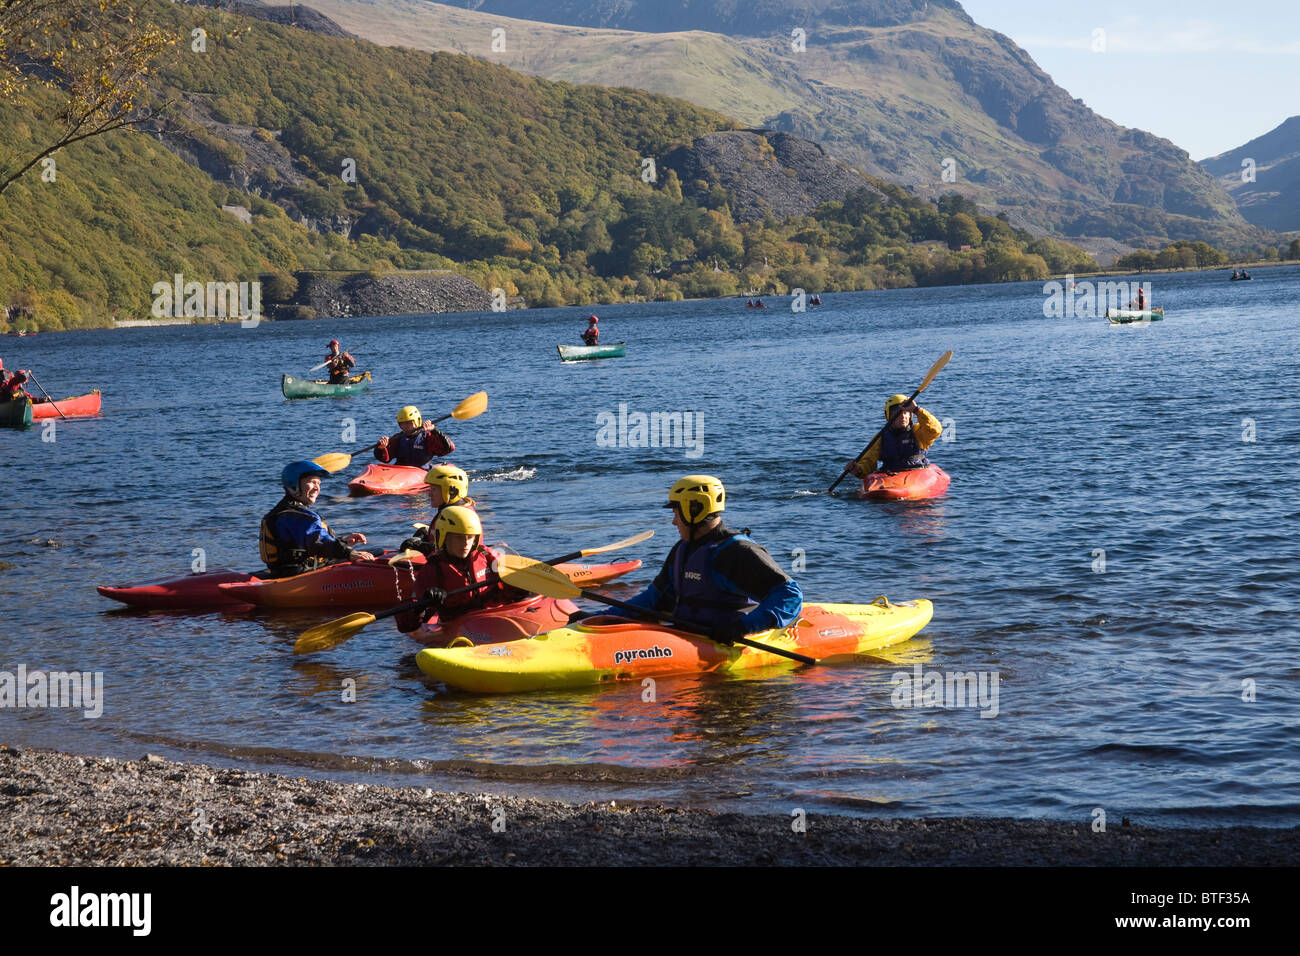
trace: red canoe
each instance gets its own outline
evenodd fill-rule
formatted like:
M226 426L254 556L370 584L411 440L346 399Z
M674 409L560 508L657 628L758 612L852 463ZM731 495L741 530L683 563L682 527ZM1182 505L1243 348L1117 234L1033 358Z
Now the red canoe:
M358 496L389 494L413 494L425 491L428 487L425 483L426 470L418 467L380 464L369 464L362 473L350 481L348 487L351 495Z
M60 410L67 418L99 415L101 408L101 393L97 389L88 394L57 400L53 403L47 401L34 403L32 407L33 419L38 420L50 418L58 418ZM54 409L57 404L58 410Z
M415 579L411 569L390 566L385 559L372 562L340 563L292 577L276 579L261 579L219 584L219 589L237 602L276 608L341 608L380 609L414 600ZM622 562L597 565L560 564L556 567L580 587L594 586L640 568L640 560ZM412 558L414 565L423 563L423 555Z
M950 483L950 476L932 462L923 468L897 472L875 472L862 481L862 495L873 500L920 500L938 497L944 494Z
M407 635L417 642L428 646L445 647L454 641L461 645L472 644L502 643L530 637L567 625L571 615L579 610L578 606L567 600L532 595L522 601L467 613L444 625L435 616Z

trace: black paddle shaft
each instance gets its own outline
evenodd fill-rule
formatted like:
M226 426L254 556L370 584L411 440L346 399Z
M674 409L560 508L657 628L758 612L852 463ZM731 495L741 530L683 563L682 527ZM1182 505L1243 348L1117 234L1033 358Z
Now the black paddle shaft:
M640 617L658 622L665 622L675 628L707 638L711 640L716 640L710 632L702 628L685 624L666 615L583 589L580 593L584 598L628 611ZM733 638L734 643L738 643L793 660L804 664L813 665L817 663L815 659L795 652L754 641L744 637Z

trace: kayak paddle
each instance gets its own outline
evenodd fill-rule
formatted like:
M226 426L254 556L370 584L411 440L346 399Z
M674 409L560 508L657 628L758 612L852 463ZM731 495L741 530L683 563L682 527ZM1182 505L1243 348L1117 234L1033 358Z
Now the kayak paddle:
M594 548L585 549L562 556L546 563L552 565L558 564L593 555L629 547L647 540L655 535L653 530L648 530L611 544ZM398 553L388 559L389 565L394 565L415 556L422 555L421 551L407 550ZM416 527L427 528L425 524L417 524Z
M574 585L567 577L546 563L515 555L502 555L498 563L498 573L504 583L556 599L573 599L579 597L626 610L642 618L665 623L675 628L716 641L709 630L682 622L669 615L639 607ZM818 663L815 659L798 653L738 636L734 642L810 665Z
M428 606L428 601L422 598L416 601L401 605L376 614L358 612L310 628L301 634L294 645L294 654L312 653L337 647L375 621ZM587 556L624 548L648 540L654 533L652 529L614 543L594 548L585 549L561 556L547 564L557 564ZM490 581L454 591L448 592L448 596L462 594L488 586L494 583ZM404 554L419 554L419 552L403 552L388 561L393 563ZM561 578L567 582L567 578L560 574Z
M35 378L33 374L29 372L28 377L40 390L45 396L51 405L66 422L67 418L62 412L54 401L52 397Z
M945 366L952 356L952 351L950 350L936 361L920 386L913 392L907 401L914 401L917 396L928 387L941 369ZM874 443L880 438L889 426L888 421L885 426L878 431L867 444L856 460L866 454ZM828 494L833 492L835 488L850 471L846 467L841 474L831 485L827 490Z
M488 397L486 391L480 391L462 401L448 414L433 420L433 425L452 417L458 420L467 420L476 417L486 411L488 406ZM372 450L378 444L377 442L351 453L327 453L312 459L315 463L330 473L338 472L348 467L353 456Z

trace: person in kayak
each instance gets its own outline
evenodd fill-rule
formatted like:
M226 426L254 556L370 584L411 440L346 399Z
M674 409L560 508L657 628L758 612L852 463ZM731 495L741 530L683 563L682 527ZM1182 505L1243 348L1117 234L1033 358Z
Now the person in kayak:
M406 634L415 631L436 614L443 623L482 608L519 601L526 593L502 583L495 569L498 554L482 544L482 525L476 511L462 505L453 505L443 509L433 523L434 550L426 562L415 569L415 586L430 603L425 608L396 615L394 619L399 630ZM450 593L472 585L476 590L461 594Z
M328 345L329 353L326 358L327 368L329 375L329 384L344 384L348 381L351 371L356 365L355 359L347 351L341 351L339 340L331 340Z
M924 453L942 433L942 426L935 416L918 406L906 395L893 395L885 402L885 411L888 427L860 458L846 464L846 468L859 478L864 478L875 471L896 472L925 468L929 463Z
M432 528L438 514L448 507L455 506L477 509L475 500L467 495L469 483L468 477L462 469L450 464L440 464L431 467L424 480L429 487L429 500L435 511L434 520L402 543L399 550L417 550L429 557L437 551L433 541Z
M312 508L320 492L321 479L330 474L314 462L302 460L290 463L282 470L281 481L286 493L279 503L263 517L259 534L259 553L272 577L285 577L302 573L331 563L375 560L369 552L353 550L353 546L366 543L366 536L357 532L335 537L323 519Z
M673 546L657 576L647 588L627 602L638 607L671 613L674 617L709 630L715 640L729 645L740 636L793 624L802 609L802 593L797 583L780 569L767 551L743 532L734 532L723 524L721 516L725 508L725 488L718 478L707 475L690 475L672 484L665 507L673 510L673 524L681 539ZM621 609L610 609L614 616L632 616Z
M405 406L397 413L397 420L401 431L393 436L380 438L374 449L374 457L382 462L400 465L425 468L433 458L448 455L455 450L454 442L431 422L423 422L417 406Z
M591 315L588 321L588 327L582 336L582 341L588 346L596 346L598 343L599 333L597 316Z

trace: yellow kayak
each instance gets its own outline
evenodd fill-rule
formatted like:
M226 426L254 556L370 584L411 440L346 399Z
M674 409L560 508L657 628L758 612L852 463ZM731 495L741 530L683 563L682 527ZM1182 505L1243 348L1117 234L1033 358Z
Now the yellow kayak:
M416 663L425 675L464 690L491 693L577 687L685 673L729 673L781 664L794 666L789 659L742 645L724 646L698 636L667 627L625 619L601 617L573 626L559 628L532 638L499 644L422 650L416 655ZM908 640L928 625L934 609L928 599L893 603L882 597L870 604L804 604L800 619L792 627L750 635L751 639L820 659L834 655L870 652Z

